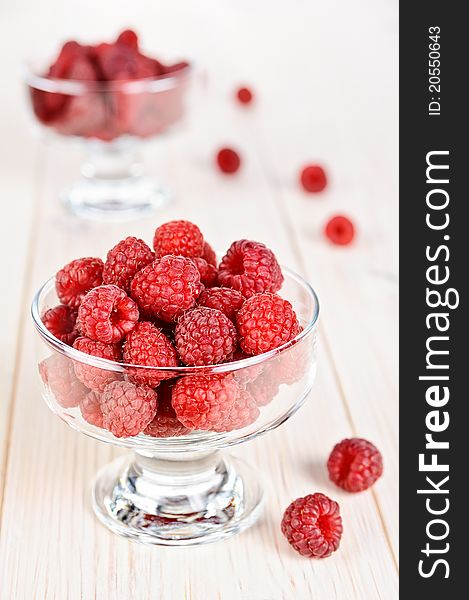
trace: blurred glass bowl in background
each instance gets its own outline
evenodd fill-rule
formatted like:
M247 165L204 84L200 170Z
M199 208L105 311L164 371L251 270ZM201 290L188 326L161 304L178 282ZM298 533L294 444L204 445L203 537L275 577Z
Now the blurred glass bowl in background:
M62 198L70 210L79 216L107 220L126 220L160 208L168 201L169 192L156 181L145 175L138 155L142 141L168 132L183 119L186 109L187 92L192 78L192 67L186 63L180 63L171 67L172 71L155 78L108 81L91 81L54 78L40 74L46 71L37 64L28 65L24 73L32 110L38 122L46 129L62 136L82 140L86 145L88 159L82 169L82 178L62 193Z

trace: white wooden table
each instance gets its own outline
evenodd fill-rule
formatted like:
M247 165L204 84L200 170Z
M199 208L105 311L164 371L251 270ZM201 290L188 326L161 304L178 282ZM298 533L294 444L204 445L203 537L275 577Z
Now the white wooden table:
M398 541L397 382L397 5L393 0L318 0L231 2L227 0L155 2L32 0L0 3L1 71L4 83L1 94L0 190L2 205L0 224L2 295L0 349L1 400L0 409L0 598L7 600L77 599L246 600L367 600L396 598ZM267 481L267 504L262 520L247 532L224 543L192 549L146 548L118 538L99 525L89 507L89 483L95 471L117 453L110 448L71 431L48 411L36 388L35 337L29 315L30 300L38 285L70 259L91 253L101 255L126 233L149 239L157 223L182 216L198 223L214 246L224 249L231 240L245 237L264 241L283 261L304 274L318 291L322 304L320 357L317 383L306 406L282 428L234 451L257 465ZM75 221L63 213L56 194L76 174L80 158L70 146L46 145L32 135L19 76L19 62L24 55L52 52L59 39L84 34L87 38L109 37L125 25L137 27L150 50L192 57L210 75L207 95L194 106L192 127L145 150L149 169L163 175L175 191L175 202L162 213L142 221L110 226ZM282 512L293 498L320 490L340 501L345 529L340 551L325 561L308 561L292 552L278 531ZM376 442L385 457L385 474L371 491L351 496L328 483L324 462L335 441L356 434ZM327 217L339 211L351 215L359 228L356 243L348 248L332 247L320 233ZM320 196L306 196L296 183L299 166L311 160L321 161L330 173L330 187ZM224 178L213 169L213 150L224 143L239 147L245 163L238 177ZM245 111L235 105L230 94L239 81L251 84L259 98L255 108Z

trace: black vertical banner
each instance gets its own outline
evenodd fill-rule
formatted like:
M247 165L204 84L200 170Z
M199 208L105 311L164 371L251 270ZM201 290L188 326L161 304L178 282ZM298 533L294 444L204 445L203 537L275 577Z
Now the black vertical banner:
M466 21L463 16L464 3L428 0L422 3L414 2L401 3L400 28L400 385L400 453L401 465L400 498L401 597L439 598L450 600L467 596L465 577L469 572L466 547L469 542L468 512L469 476L469 432L467 419L469 398L466 382L469 371L469 319L466 311L469 270L469 235L468 220L469 192L464 183L469 169L467 104L469 40Z

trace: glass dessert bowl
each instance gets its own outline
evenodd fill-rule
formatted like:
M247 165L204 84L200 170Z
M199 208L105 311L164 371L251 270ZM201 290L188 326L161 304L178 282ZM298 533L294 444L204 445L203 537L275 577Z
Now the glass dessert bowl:
M76 42L66 42L56 61L49 67L37 62L26 65L24 77L33 114L38 122L48 131L63 137L83 141L88 158L82 167L82 177L62 193L62 200L73 213L84 217L107 220L125 220L158 209L168 201L169 194L166 188L152 178L145 175L139 155L142 142L156 137L168 132L183 119L186 109L187 94L192 74L192 67L185 61L165 67L158 61L140 53L137 39L123 43L118 40L129 31L122 33L115 43L84 47Z
M38 348L38 367L42 394L49 408L74 429L100 441L129 448L132 453L104 467L98 474L93 485L92 499L94 511L102 523L116 533L147 544L190 545L220 540L243 530L255 522L260 513L263 491L259 475L248 465L223 453L224 448L248 441L279 426L297 411L309 395L316 373L316 343L319 306L317 297L310 284L285 267L282 294L294 305L302 331L291 341L272 351L238 361L211 366L159 368L125 364L102 359L79 351L55 338L43 324L41 317L47 309L58 303L53 278L39 289L32 302L32 317L40 338ZM102 427L93 410L93 392L83 384L88 374L95 381L114 382L133 381L150 376L164 381L157 387L158 405L156 416L145 432L133 437L117 437ZM175 389L190 382L194 395L199 393L198 385L207 390L207 402L232 402L239 416L221 431L189 431L177 418L171 406L171 393L174 404ZM211 392L213 382L219 395Z

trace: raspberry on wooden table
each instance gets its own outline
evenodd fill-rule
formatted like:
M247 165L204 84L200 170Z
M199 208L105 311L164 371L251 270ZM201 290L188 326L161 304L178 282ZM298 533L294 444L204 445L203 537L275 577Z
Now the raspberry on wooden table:
M343 440L335 446L330 455L327 464L330 479L338 486L349 492L359 492L367 489L373 485L383 472L383 463L382 456L378 449L370 442L364 439L358 438L351 438Z
M177 352L173 345L163 332L150 322L144 321L138 323L132 332L128 334L124 346L123 356L125 364L138 365L145 367L177 367L179 363ZM155 369L143 369L128 367L127 372L129 380L137 384L146 385L150 387L154 387L158 386L161 380L174 377L175 373L170 371L166 372Z
M123 378L120 372L91 365L75 360L73 363L76 376L82 383L92 390L99 391L103 391L105 386L115 380ZM86 354L116 362L121 362L122 354L120 347L116 344L107 344L84 337L78 337L73 344L74 348Z
M49 332L65 344L72 345L79 333L76 327L77 311L65 305L62 304L49 309L42 314L42 322Z
M206 288L210 288L217 285L218 277L218 271L216 267L209 263L203 258L200 257L192 258L192 259L199 272L200 276L201 282Z
M121 241L108 252L103 271L103 283L116 285L128 293L130 289L130 283L135 274L147 265L154 261L155 257L154 253L143 240L133 237L128 237Z
M325 228L325 234L332 243L338 245L347 245L351 243L355 236L355 227L350 219L342 215L337 215L329 220Z
M156 391L146 386L137 386L132 383L124 381L116 381L107 385L100 397L100 405L103 416L103 426L117 437L128 437L137 435L145 429L155 416L158 404Z
M213 374L215 375L186 376L179 379L173 387L172 396L172 405L180 422L190 429L207 430L219 432L224 432L243 427L253 422L257 417L259 413L254 401L230 374Z
M185 311L195 306L197 297L202 289L199 272L189 257L167 255L145 267L134 276L131 285L131 296L137 303L143 314L152 316L168 322L176 321Z
M134 328L139 318L139 313L137 305L123 290L114 285L103 285L90 290L83 299L78 310L77 324L82 334L90 339L108 344L119 342L128 333Z
M327 179L324 170L321 166L317 165L308 165L302 169L300 176L300 180L301 184L305 191L312 193L317 193L323 191L327 185Z
M82 398L87 394L88 390L77 378L75 374L72 360L60 354L55 353L42 361L39 365L39 370L43 383L49 387L57 402L64 408L72 408L78 406Z
M194 224L188 221L182 220L178 220L165 223L157 228L154 235L153 244L157 258L169 255L174 255L190 257L201 257L204 249L204 241L203 236L199 228Z
M242 294L237 290L231 288L213 287L203 291L198 298L198 305L219 310L225 314L231 321L235 322L237 314L245 300Z
M220 263L218 279L221 286L237 289L247 298L256 293L267 292L275 292L279 290L283 282L283 276L279 265L272 251L263 244L258 242L246 240L239 240L232 244Z
M88 392L81 400L79 405L82 416L87 422L99 428L103 428L103 417L100 405L100 393L93 391Z
M188 434L191 431L178 420L171 403L172 389L175 382L167 381L162 382L157 391L158 397L158 407L156 415L143 432L147 435L158 438L177 437Z
M236 96L238 100L241 104L247 105L252 103L253 98L253 94L251 90L247 87L239 87L236 93Z
M93 288L102 284L103 262L100 258L87 257L85 258L77 259L70 262L57 272L55 282L57 295L62 303L67 305L72 308L77 309L86 293Z
M183 363L193 366L202 365L216 365L230 360L237 345L237 332L231 320L219 310L203 307L198 307L184 313L179 319L175 331L175 341L177 350Z
M290 303L276 294L266 292L261 294L257 294L246 300L236 317L236 323L239 336L239 343L242 350L247 354L256 355L275 349L293 339L301 330L295 313Z
M310 558L326 558L338 549L343 531L342 520L339 505L322 493L315 493L302 498L298 498L289 505L284 514L281 524L282 533L293 548L301 555Z
M228 174L232 174L236 173L239 169L241 165L241 160L239 154L234 149L230 148L223 148L218 151L216 156L216 160L218 167L223 173Z

